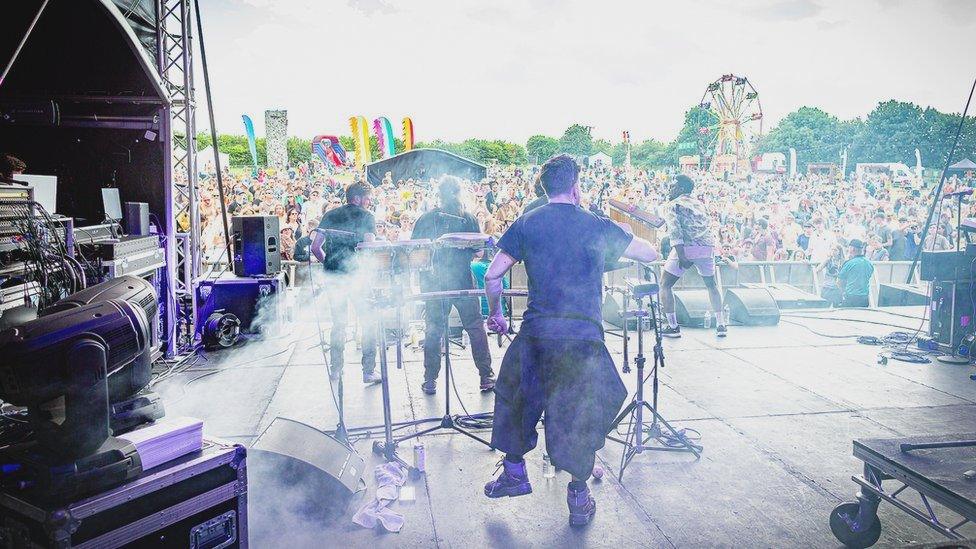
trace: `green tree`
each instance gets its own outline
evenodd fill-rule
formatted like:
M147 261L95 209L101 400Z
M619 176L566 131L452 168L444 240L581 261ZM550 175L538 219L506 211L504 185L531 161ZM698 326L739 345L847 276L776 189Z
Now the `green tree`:
M780 152L788 156L790 147L797 151L798 170L802 173L809 162L829 162L840 163L840 155L844 148L854 142L859 125L853 122L844 122L818 108L802 107L784 117L776 127L760 139L755 149L755 153Z
M311 140L298 137L289 137L286 144L289 165L296 166L301 163L310 161L312 155L311 148Z
M566 153L579 158L589 156L593 151L593 140L591 134L590 128L579 124L572 124L564 133L559 141L559 152Z
M528 139L525 147L527 156L529 161L535 164L541 164L558 152L559 148L559 140L545 135L533 135Z
M666 166L670 163L669 150L668 145L653 139L649 139L632 146L631 155L631 161L633 165L645 168L653 168Z
M591 154L595 154L601 152L610 155L612 151L612 147L611 143L607 140L603 139L598 139L593 141L592 150Z

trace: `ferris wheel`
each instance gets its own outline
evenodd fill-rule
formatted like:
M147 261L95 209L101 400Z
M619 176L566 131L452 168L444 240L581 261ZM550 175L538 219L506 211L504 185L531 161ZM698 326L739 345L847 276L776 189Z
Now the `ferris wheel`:
M715 166L715 162L721 159L731 160L740 166L747 165L752 146L762 133L762 121L763 115L758 93L748 78L731 74L727 74L708 85L699 103L697 111L699 151L702 157L702 166L708 165Z

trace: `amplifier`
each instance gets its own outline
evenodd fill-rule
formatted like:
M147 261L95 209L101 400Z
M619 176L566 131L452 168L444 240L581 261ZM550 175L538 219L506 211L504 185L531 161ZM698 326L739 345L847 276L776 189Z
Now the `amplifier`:
M101 224L82 227L74 227L74 238L76 242L94 243L95 242L116 239L118 236L118 226L115 224Z
M950 251L922 251L921 258L920 278L924 281L936 281L943 280L947 281L966 280L972 279L975 274L973 270L975 258L964 251L948 250Z
M945 349L955 350L966 335L973 332L973 320L976 313L974 306L976 295L972 284L946 281L936 281L931 288L931 316L929 324L929 335Z
M102 261L101 265L105 271L108 278L111 279L126 275L139 276L143 276L165 266L165 251L161 248L155 248L155 249L127 255L119 259L108 261Z
M104 261L110 261L124 259L160 249L159 238L154 235L149 236L126 236L121 238L95 242L78 242L79 247L84 255L89 261L97 259Z

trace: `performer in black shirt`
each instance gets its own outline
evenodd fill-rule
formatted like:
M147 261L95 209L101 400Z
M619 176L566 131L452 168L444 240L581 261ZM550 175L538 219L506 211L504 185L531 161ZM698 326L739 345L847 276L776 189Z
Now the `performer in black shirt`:
M355 271L356 245L361 242L369 242L375 239L375 220L373 214L365 209L369 202L370 189L364 183L352 183L346 190L346 204L328 211L322 218L311 246L311 252L324 266L333 325L330 338L330 375L334 380L341 376L349 305L351 301L356 310L359 321L363 323L362 352L363 381L367 384L380 383L381 377L375 372L376 354L375 331L371 321L375 318L363 295L366 285L361 274Z
M425 375L422 390L428 395L436 393L436 382L441 366L441 345L443 340L446 318L453 306L457 311L463 327L469 336L473 360L481 379L481 391L491 391L495 383L485 327L478 298L472 296L447 300L431 300L426 303L424 354ZM480 233L479 225L474 216L464 210L460 201L460 181L454 176L445 176L440 180L438 188L440 206L424 214L416 221L411 238L434 240L447 233ZM428 292L475 289L471 263L476 253L468 249L439 248L433 255L433 270L421 274L421 291Z
M579 167L569 155L559 155L545 162L540 177L550 202L518 218L498 242L499 250L486 273L486 292L490 310L488 328L499 333L508 329L500 304L503 275L518 261L524 262L528 280L528 302L519 333L505 353L496 386L492 446L506 452L501 475L485 486L486 496L494 498L531 493L523 455L537 445L536 423L545 411L546 449L555 467L570 472L574 478L568 487L569 522L576 527L591 521L597 508L586 484L594 466L595 452L604 445L604 438L627 394L603 341L602 298L604 264L625 257L640 261L653 261L660 256L647 241L634 236L628 227L580 208Z

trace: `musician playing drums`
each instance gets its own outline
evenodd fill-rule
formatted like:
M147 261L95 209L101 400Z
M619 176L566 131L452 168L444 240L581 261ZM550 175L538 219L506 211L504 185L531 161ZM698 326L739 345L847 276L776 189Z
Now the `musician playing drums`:
M573 474L568 489L569 523L579 527L591 521L597 508L585 482L592 473L596 451L604 445L604 438L627 394L605 345L601 310L604 264L624 257L644 262L656 260L660 255L645 239L634 237L629 227L580 208L579 166L569 155L559 155L546 161L539 176L550 202L519 217L498 242L498 251L487 271L485 287L490 310L488 325L493 331L504 332L508 327L500 305L503 275L518 261L524 262L528 280L528 301L520 331L508 349L501 366L495 394L492 446L506 452L501 476L485 485L485 494L491 498L519 496L532 492L523 456L537 445L536 425L544 411L546 448L554 466Z
M462 298L431 300L426 303L424 353L425 374L422 389L425 394L431 395L436 393L436 383L441 367L441 349L447 317L452 307L456 309L463 327L469 336L472 356L480 377L480 387L482 391L492 391L495 383L487 337L479 299L473 296ZM450 233L471 233L472 238L481 232L475 216L464 210L460 198L461 189L459 180L452 176L443 176L438 185L440 206L422 215L416 222L411 239L435 239ZM421 292L432 292L475 289L475 285L470 265L477 252L473 248L442 246L434 252L432 270L420 274Z
M363 382L367 384L381 383L381 376L375 372L376 356L376 343L374 330L372 326L373 313L365 298L365 285L360 273L356 273L356 246L362 242L372 242L375 238L376 228L374 215L365 208L369 205L370 189L365 183L353 183L346 188L346 204L328 211L322 218L311 247L312 254L323 264L326 275L326 283L333 324L330 339L330 378L338 380L342 372L349 304L356 310L356 315L363 327L362 336L362 362Z

